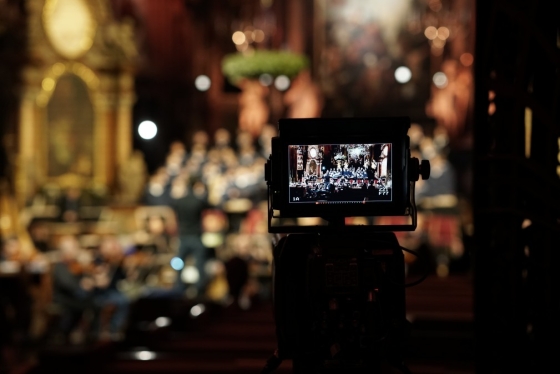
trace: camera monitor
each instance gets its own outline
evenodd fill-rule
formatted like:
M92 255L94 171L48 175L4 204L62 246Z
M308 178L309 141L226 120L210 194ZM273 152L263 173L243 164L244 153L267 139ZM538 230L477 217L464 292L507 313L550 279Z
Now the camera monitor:
M410 150L407 132L410 127L410 119L406 117L382 117L378 118L329 118L281 119L278 124L279 136L272 139L272 153L265 169L269 192L270 211L275 212L275 217L319 217L329 220L361 216L401 216L409 214L414 205L411 201L411 179L409 175Z
M357 144L288 144L288 156L289 192L288 201L289 205L322 204L337 204L343 206L349 204L367 204L373 202L392 202L392 143L359 143Z

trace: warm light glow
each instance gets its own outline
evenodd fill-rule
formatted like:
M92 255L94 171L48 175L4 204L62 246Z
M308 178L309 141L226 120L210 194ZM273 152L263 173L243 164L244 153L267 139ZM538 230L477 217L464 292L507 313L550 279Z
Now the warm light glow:
M448 79L444 72L438 72L434 74L433 78L433 82L435 85L437 87L441 89L441 88L445 88L448 84Z
M395 70L395 74L394 75L397 82L402 83L406 83L410 81L411 77L412 76L411 71L408 67L402 66Z
M50 78L45 78L42 82L42 88L46 91L51 91L54 89L55 85L55 83L54 79L49 77Z
M496 104L492 102L491 104L490 102L488 109L488 113L489 115L493 115L496 111Z
M437 38L432 41L432 46L436 48L440 48L440 49L444 47L446 43L446 41L442 39L438 38Z
M6 215L3 215L0 219L0 228L3 230L7 230L11 228L12 224L10 216Z
M443 48L438 47L434 45L432 45L431 49L431 53L435 56L441 56L443 53Z
M261 5L266 8L268 8L273 5L273 0L261 0Z
M58 62L54 64L52 68L53 73L57 75L61 75L65 70L66 68L64 64L59 62Z
M246 40L248 43L252 43L254 40L253 35L253 31L249 29L250 30L246 30L244 33Z
M284 91L288 89L291 83L290 79L286 76L285 75L281 75L276 78L274 83L276 88L281 91Z
M43 29L51 44L55 49L59 53L68 59L74 60L81 56L89 50L93 43L96 30L96 22L88 1L84 0L44 0L43 19Z
M258 43L264 41L265 37L265 34L263 30L258 29L253 31L252 36L253 40Z
M460 62L466 67L471 66L474 61L474 58L472 54L470 53L463 53L460 57Z
M209 77L205 75L199 75L195 80L195 87L200 91L207 91L211 86L211 81Z
M495 96L496 96L495 91L491 90L489 92L489 97L488 95L489 101L490 101L494 100Z
M444 40L446 40L450 35L450 30L446 27L442 27L444 26L437 28L437 38Z
M139 125L138 129L138 133L140 137L147 140L152 139L156 136L157 132L157 127L155 123L151 121L144 121Z
M531 108L526 107L525 110L524 122L525 128L525 156L526 158L530 158L531 154L531 149L532 127L532 121L533 117Z
M430 26L426 28L424 34L428 39L433 40L437 38L438 34L438 30L434 26Z
M235 31L232 36L232 40L236 45L240 45L246 42L246 38L245 33L244 33L241 31Z

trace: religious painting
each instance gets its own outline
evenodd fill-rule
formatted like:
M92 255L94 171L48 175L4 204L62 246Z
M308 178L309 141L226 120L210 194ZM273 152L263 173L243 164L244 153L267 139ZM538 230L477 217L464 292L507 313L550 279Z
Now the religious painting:
M46 141L48 142L47 163L47 177L60 177L67 174L72 174L83 177L92 177L93 169L94 110L86 83L79 76L72 74L64 74L59 77L51 97L47 105Z

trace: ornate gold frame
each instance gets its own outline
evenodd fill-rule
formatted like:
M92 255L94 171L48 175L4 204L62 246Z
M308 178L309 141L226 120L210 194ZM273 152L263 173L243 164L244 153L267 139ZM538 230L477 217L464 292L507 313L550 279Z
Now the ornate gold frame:
M37 106L39 123L38 123L42 139L46 139L49 135L48 128L49 125L46 114L46 109L60 77L67 74L73 75L81 79L87 87L94 114L93 139L93 149L101 149L102 141L102 128L103 124L99 117L100 112L98 102L95 98L99 95L98 90L100 81L96 74L86 66L77 62L57 62L48 70L46 75L41 82L41 90L37 96L36 101ZM58 177L52 177L48 175L48 149L47 142L44 141L40 143L40 154L46 156L41 158L40 179L46 181L46 183L55 183L60 186L67 186L71 185L80 186L84 186L90 184L90 178L68 173ZM103 178L101 174L98 165L103 161L99 159L99 152L94 152L92 156L93 162L93 181L103 182Z
M97 28L97 23L94 16L95 12L89 0L82 0L83 4L87 7L89 12L91 25L85 32L82 39L80 40L79 51L76 52L69 56L57 50L57 48L50 38L48 37L47 38L51 47L64 57L75 59L81 57L90 50L93 45ZM52 21L52 17L59 0L46 0L43 7L42 18L43 27L47 36L48 36L48 30L49 25Z

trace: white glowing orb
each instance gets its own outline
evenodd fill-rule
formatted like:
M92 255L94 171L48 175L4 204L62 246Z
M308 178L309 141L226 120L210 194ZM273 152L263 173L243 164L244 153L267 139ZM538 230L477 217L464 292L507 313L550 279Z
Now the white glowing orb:
M396 69L394 74L395 78L399 83L404 83L402 84L409 82L412 76L411 70L408 67L402 66Z
M197 304L191 308L190 313L192 317L197 317L204 313L205 309L205 305L203 304Z
M195 283L199 280L200 276L199 272L197 268L193 266L186 266L181 273L181 278L183 282L191 284Z
M289 88L291 83L290 79L286 76L285 75L281 75L276 78L274 83L276 88L280 91L284 91L288 89Z
M140 351L135 353L135 357L139 360L147 361L148 360L153 360L156 356L156 354L154 352L150 351Z
M441 88L445 88L448 84L448 79L446 75L442 72L438 72L434 74L433 78L433 82L435 85L437 87L441 89Z
M157 127L155 123L151 121L144 121L139 124L138 129L138 133L140 137L147 140L152 139L156 136L157 132Z
M155 324L156 326L162 328L160 327L165 327L170 325L171 323L171 319L168 317L158 317L157 319L156 317Z
M207 91L211 86L211 81L209 77L205 75L199 75L195 80L195 87L200 91Z

